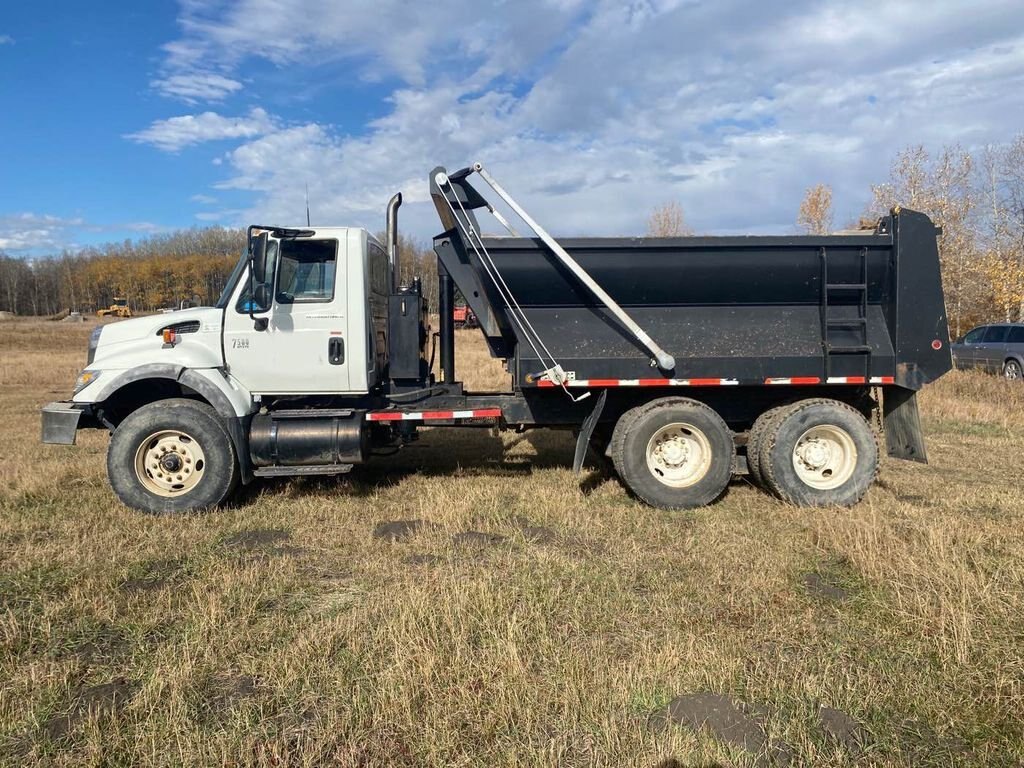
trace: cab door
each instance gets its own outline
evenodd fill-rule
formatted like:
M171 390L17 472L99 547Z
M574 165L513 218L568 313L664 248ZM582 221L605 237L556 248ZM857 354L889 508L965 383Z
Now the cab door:
M350 392L349 337L346 288L344 284L348 257L345 239L312 237L272 240L268 248L273 283L258 291L255 299L250 295L248 275L243 276L233 304L227 308L224 336L224 353L230 374L253 394L337 394ZM250 307L267 322L264 330L257 330L249 314ZM268 301L269 307L254 306L256 299Z

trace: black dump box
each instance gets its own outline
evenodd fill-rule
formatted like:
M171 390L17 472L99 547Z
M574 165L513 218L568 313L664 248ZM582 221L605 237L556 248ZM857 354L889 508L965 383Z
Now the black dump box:
M442 272L450 275L477 316L493 355L506 358L517 390L556 386L544 372L554 359L566 373L570 387L665 386L886 385L915 390L951 369L947 322L941 284L935 226L925 214L898 208L879 221L874 231L828 236L633 238L567 238L557 242L675 361L671 371L657 367L649 350L595 296L540 238L481 236L475 210L492 208L468 182L470 169L449 175L440 167L431 173L431 193L446 231L433 240Z

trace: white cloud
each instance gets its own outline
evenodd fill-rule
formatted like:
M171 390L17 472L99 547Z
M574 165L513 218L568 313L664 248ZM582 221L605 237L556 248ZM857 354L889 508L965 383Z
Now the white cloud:
M217 202L217 198L204 194L195 194L190 197L190 201L204 205L211 205Z
M237 80L213 73L199 71L176 74L152 81L150 85L164 95L179 98L187 103L193 104L203 101L218 101L233 93L242 89L243 85Z
M196 115L185 115L156 121L144 130L125 136L138 143L151 144L164 151L174 152L193 144L228 139L242 139L255 137L271 131L275 124L262 108L253 108L246 117L226 117L214 112L206 112Z
M12 253L27 252L37 252L45 250L58 250L73 246L73 234L85 224L81 218L64 218L48 214L24 213L0 215L0 250Z
M499 5L485 16L469 0L438 0L430 4L382 0L364 8L321 0L242 0L227 7L184 1L181 38L165 47L167 71L180 75L216 70L230 80L246 69L245 57L259 56L277 65L278 78L294 77L300 90L310 62L344 58L352 64L353 77L400 82L387 95L384 116L348 136L323 123L294 124L264 115L267 126L251 134L209 131L238 141L222 159L223 188L260 191L242 218L296 222L303 216L303 185L308 182L313 221L361 224L378 229L387 197L398 188L407 194L403 220L421 237L438 228L426 194L426 174L435 163L457 167L481 158L539 220L559 232L628 233L642 231L648 212L663 201L680 200L692 225L704 231L791 230L802 191L820 180L835 186L838 223L861 212L871 182L885 178L892 155L907 143L980 145L1021 131L1019 95L1024 89L1024 40L1019 27L1019 0L976 0L967 16L954 0L903 3L796 0L781 7L735 0L631 3L527 0ZM175 150L204 139L194 130L157 146Z
M12 36L5 34L0 34L0 45L12 45L16 42Z

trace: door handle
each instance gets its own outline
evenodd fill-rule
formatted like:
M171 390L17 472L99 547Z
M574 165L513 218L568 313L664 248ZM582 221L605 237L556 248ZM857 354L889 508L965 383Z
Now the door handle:
M328 345L328 356L330 364L335 365L342 365L345 361L344 341L342 337L330 337Z

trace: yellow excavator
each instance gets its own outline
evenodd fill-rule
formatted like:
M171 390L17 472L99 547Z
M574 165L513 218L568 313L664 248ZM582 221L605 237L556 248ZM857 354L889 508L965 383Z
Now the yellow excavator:
M133 315L128 303L128 299L123 297L114 297L113 302L108 308L99 309L97 312L97 317L108 317L131 318Z

